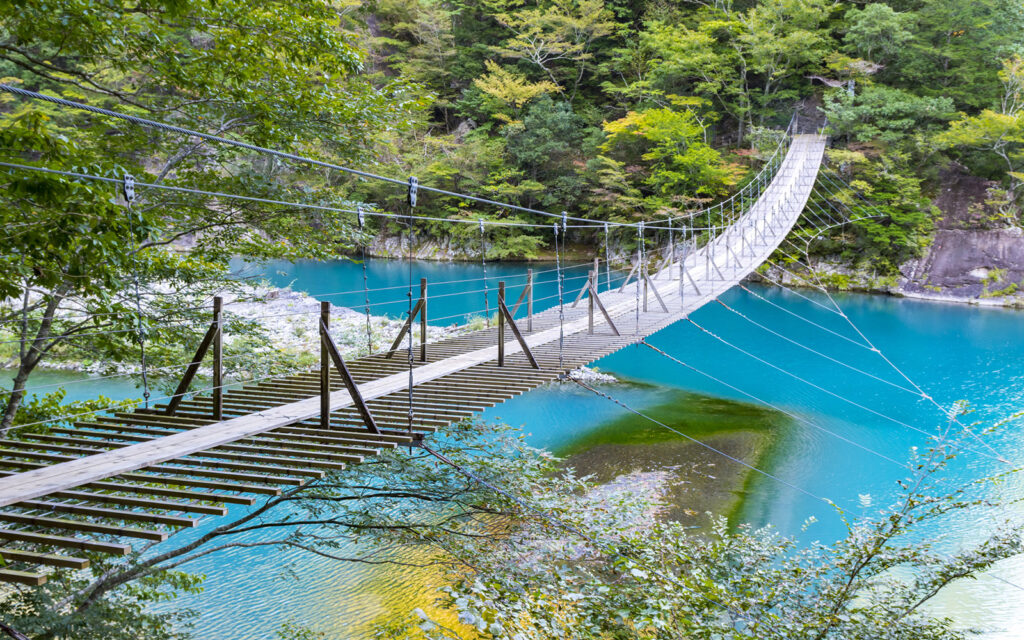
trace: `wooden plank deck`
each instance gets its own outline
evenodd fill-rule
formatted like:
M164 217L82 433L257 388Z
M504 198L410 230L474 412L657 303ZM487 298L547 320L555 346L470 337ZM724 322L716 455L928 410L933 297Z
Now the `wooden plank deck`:
M224 513L224 504L252 504L254 495L271 495L410 440L408 414L409 369L405 358L388 359L379 354L349 362L349 368L383 433L367 433L340 378L332 374L331 429L320 426L319 373L300 374L254 384L225 393L224 420L210 421L210 398L186 399L173 417L152 410L106 416L18 441L0 442L0 507L8 510L0 514L0 554L10 565L0 569L0 581L35 585L46 578L39 566L80 566L79 559L59 554L62 549L99 549L121 553L128 545L111 543L112 538L138 537L141 529L108 524L115 521L146 522L146 533L152 540L190 524L188 518L156 518L153 512ZM574 292L566 291L565 321L560 325L557 307L534 316L534 330L523 335L542 369L531 368L517 340L505 342L505 366L497 367L497 331L494 327L429 345L427 361L413 363L414 433L428 433L553 380L565 372L604 357L683 318L725 292L765 261L791 230L807 202L824 150L824 137L797 134L774 179L751 209L710 243L651 276L668 312L651 296L648 312L637 313L638 283L599 296L622 335L615 336L598 313L592 335L587 307L569 308ZM680 283L680 266L687 272Z

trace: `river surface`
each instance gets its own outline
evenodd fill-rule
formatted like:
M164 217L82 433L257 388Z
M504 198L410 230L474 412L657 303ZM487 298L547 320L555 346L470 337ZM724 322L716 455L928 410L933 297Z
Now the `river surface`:
M632 346L597 362L593 366L631 381L609 389L619 398L639 410L659 408L659 417L670 421L673 406L681 417L695 412L695 397L772 405L774 419L769 444L757 463L774 478L752 474L732 519L776 526L783 532L810 540L832 541L845 533L841 519L818 498L827 498L855 515L887 502L905 470L897 465L947 423L941 410L914 388L917 383L942 406L967 399L975 411L963 421L990 424L1024 409L1024 313L856 294L833 296L846 317L838 314L825 294L752 286L755 296L736 288L722 298L731 309L712 303L694 314L692 319L715 335L681 321L648 340L698 370L685 368L642 346ZM430 602L437 577L413 568L338 565L299 553L256 548L230 551L200 559L185 569L206 574L205 593L180 601L200 611L198 638L244 640L270 637L282 621L295 620L336 638L369 639L373 622ZM488 410L483 417L523 427L531 444L561 452L577 452L604 437L608 425L645 422L574 385L545 387ZM935 607L966 625L989 629L991 638L1017 638L1024 627L1024 592L984 575L977 581L955 585ZM351 262L272 264L260 270L275 284L323 296L331 302L362 309L362 266ZM431 300L431 315L444 324L484 309L480 264L413 263L413 278L428 277L432 282L466 280L430 287L434 293L472 292ZM406 308L407 264L373 260L369 265L373 285L397 287L376 295L374 312L399 316ZM989 448L968 437L967 450L949 471L951 485L1006 470ZM943 534L946 550L980 539L998 523L991 514L958 516L927 536ZM1024 464L1024 424L1019 420L1009 422L985 441L1014 465ZM523 264L488 265L490 309L499 276L510 281L526 272ZM113 397L130 397L133 391L127 383L104 387L73 384L73 399L100 392ZM992 573L1024 585L1024 559L1002 562ZM989 497L1024 498L1022 479L1014 478L990 490ZM737 429L754 429L749 412L737 411L730 416ZM551 280L539 286L538 299L552 294L554 285L550 272L537 277ZM1021 520L1021 506L1004 508L1002 516ZM60 373L33 380L32 386L60 381ZM805 533L800 529L810 516L818 520ZM685 429L688 418L680 418L676 425ZM866 347L864 335L879 351ZM722 458L720 467L735 464Z

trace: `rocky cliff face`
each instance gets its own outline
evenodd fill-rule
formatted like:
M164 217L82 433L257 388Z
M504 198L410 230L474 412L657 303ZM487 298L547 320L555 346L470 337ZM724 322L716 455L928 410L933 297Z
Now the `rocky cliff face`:
M903 276L897 288L898 292L910 296L987 304L1024 305L1024 230L1006 225L986 202L990 190L996 184L970 175L954 164L942 174L943 190L934 202L943 215L936 223L936 232L932 243L924 256L903 266Z

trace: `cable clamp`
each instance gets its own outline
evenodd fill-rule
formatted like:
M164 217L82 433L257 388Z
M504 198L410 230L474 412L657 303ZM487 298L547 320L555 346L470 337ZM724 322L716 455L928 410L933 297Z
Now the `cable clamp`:
M364 218L365 218L363 210L361 206L357 206L357 216L358 226L361 231L364 226Z
M129 173L125 173L123 179L123 194L128 204L134 203L136 196L135 188L136 184L134 176Z
M410 207L415 207L417 202L418 184L418 179L414 176L410 176L408 183L408 203Z
M566 231L567 227L567 213L568 212L564 211L562 213L562 217L561 221L563 233Z
M481 234L485 234L485 227L483 218L479 218L479 230Z

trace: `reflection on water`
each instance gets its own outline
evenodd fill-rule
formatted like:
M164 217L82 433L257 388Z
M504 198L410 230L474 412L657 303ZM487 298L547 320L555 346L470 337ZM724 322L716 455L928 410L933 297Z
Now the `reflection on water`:
M819 328L737 289L722 299L750 319L801 344L789 343L718 304L695 312L693 319L718 334L725 343L683 322L659 332L649 341L682 359L707 376L671 362L641 346L630 347L595 364L600 368L638 383L614 388L615 396L682 431L751 460L775 476L860 513L858 494L871 494L876 504L884 504L905 471L880 456L903 461L912 447L926 447L943 415L874 352L857 344L858 334L816 294L803 292L810 300L776 289L756 289L762 296L824 328ZM186 601L201 610L200 638L242 640L270 637L281 622L292 619L339 638L367 638L373 620L431 602L437 577L428 570L402 567L339 564L299 553L256 548L230 551L202 558L186 569L207 574L206 593ZM819 520L806 534L810 539L831 540L843 535L843 525L831 509L800 492L757 474L743 475L734 464L673 436L575 385L545 387L488 410L483 417L525 427L529 443L565 454L580 468L603 477L635 468L689 465L705 476L704 489L737 518L757 524L773 523L785 534L797 535L809 515ZM1018 312L846 294L837 298L847 316L889 357L942 404L965 398L977 409L970 419L989 423L1024 408L1024 317ZM935 607L967 624L1014 630L1024 628L1024 600L1015 588L989 578L956 585ZM297 268L279 278L293 280L295 288L317 293L360 289L361 266L346 264ZM988 516L959 516L943 525L947 547L981 538L997 524ZM981 451L965 453L950 471L953 480L964 481L1005 470L999 462ZM1019 420L1002 427L989 441L1015 465L1024 462L1019 443L1024 430ZM416 278L430 269L432 281L480 277L480 265L415 264ZM483 308L481 291L431 302L435 318ZM1024 498L1022 479L1014 477L991 490L991 497ZM1004 562L995 572L1009 580L1024 584L1024 559ZM526 269L522 265L488 266L489 276L501 268L506 279ZM758 409L755 398L769 403L786 414ZM360 308L362 298L339 298L331 300ZM396 285L406 282L404 272L393 270ZM1004 515L1021 517L1015 505ZM694 495L676 494L684 505ZM375 260L372 268L394 269Z

